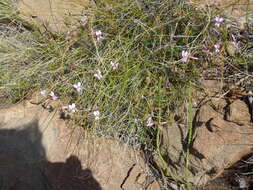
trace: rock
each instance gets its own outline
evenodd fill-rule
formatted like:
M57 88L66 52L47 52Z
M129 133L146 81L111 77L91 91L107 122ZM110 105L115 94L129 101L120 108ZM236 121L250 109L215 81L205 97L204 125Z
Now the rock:
M204 89L204 91L208 94L206 95L213 96L219 94L222 90L223 86L223 83L217 80L201 80L201 85Z
M34 92L29 95L27 95L27 98L31 100L29 101L31 104L35 104L38 105L47 101L48 97L48 95L44 94L46 95L43 95L39 92Z
M91 5L92 1L86 0L80 2L72 0L52 0L48 1L40 0L19 0L18 3L18 9L20 12L20 16L25 20L30 23L32 23L40 27L41 30L47 30L52 32L61 33L70 31L74 30L78 26L80 26L80 22L86 8Z
M147 190L160 190L161 189L158 183L155 182L149 185Z
M214 110L212 106L209 104L205 104L198 110L198 114L196 114L195 121L196 119L195 123L196 121L195 125L197 126L201 126L202 124L207 122L211 120L209 119L218 118L216 117L222 118L223 116L222 114Z
M161 168L165 171L167 171L166 175L171 176L174 180L179 181L185 181L185 176L187 175L188 182L194 184L202 185L209 181L211 177L206 174L207 171L211 170L212 166L206 160L190 154L189 161L190 166L187 170L185 161L186 159L185 154L184 149L185 151L185 145L187 140L186 135L187 137L187 128L182 125L172 124L171 124L161 129L161 143L162 143L160 148L162 157L158 156L155 157L155 161L158 165Z
M214 160L217 159L217 155L221 153L222 152L226 151L226 146L229 144L238 143L240 140L241 136L237 125L233 123L224 121L222 118L216 117L218 118L214 118L209 122L202 126L197 129L195 139L193 145L193 149L197 150L198 152L206 158L210 160Z
M235 100L231 105L230 103L229 108L226 115L226 119L229 121L236 123L240 125L245 124L247 124L251 122L251 117L248 106L247 105L244 101L239 100Z
M204 0L206 1L198 0L189 0L190 4L191 3L198 8L205 8L214 10L218 11L221 15L223 15L233 21L236 21L237 24L240 29L244 29L245 23L252 23L252 21L249 15L253 10L253 1L251 0Z
M194 140L192 146L192 151L195 156L202 158L202 161L206 160L209 164L208 168L203 167L207 174L206 178L213 179L221 174L223 170L227 168L233 164L238 161L243 157L253 152L252 146L253 142L252 135L253 127L252 123L248 122L250 118L247 107L244 102L240 100L236 100L235 102L230 105L232 111L230 116L228 117L229 121L224 120L218 112L218 117L214 117L215 114L213 110L210 109L209 105L203 105L204 109L200 108L205 112L198 112L196 118L201 118L201 121L207 121L202 123L202 125L195 128ZM206 111L207 109L210 110L209 116ZM238 125L238 123L242 124L244 125ZM211 170L207 169L211 167Z
M220 113L224 113L225 110L224 110L227 105L227 101L223 98L211 98L211 104L210 104L214 109L215 110Z
M81 190L119 189L123 186L125 190L138 190L148 183L146 175L151 173L140 153L128 147L113 140L101 138L97 138L85 132L81 127L75 126L67 126L65 122L59 118L59 112L56 110L49 112L40 105L32 104L28 100L19 104L0 109L0 186L3 185L8 189L31 190L29 189L46 190L50 187L54 189L69 190ZM156 181L153 182L154 190L160 189ZM58 103L54 103L55 108Z
M185 175L187 175L187 180L194 185L201 186L221 175L224 170L238 161L245 156L251 154L253 151L253 124L249 122L250 116L246 105L242 100L237 100L229 106L231 110L227 121L225 118L224 108L228 106L225 100L221 98L219 99L212 98L208 101L200 107L200 108L196 113L192 131L192 142L189 146L190 153L188 157L188 168L186 168L186 150L188 139L188 132L187 125L179 125L176 123L171 123L167 126L161 127L161 145L160 149L162 158L160 157L155 157L155 162L165 171L169 171L166 175L174 177L176 180L183 181L185 180Z

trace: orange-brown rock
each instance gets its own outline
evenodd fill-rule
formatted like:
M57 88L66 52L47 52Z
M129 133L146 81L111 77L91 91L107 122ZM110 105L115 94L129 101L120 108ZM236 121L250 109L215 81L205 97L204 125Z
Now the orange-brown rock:
M244 28L244 24L247 23L252 22L252 19L251 21L249 15L253 10L253 1L251 0L189 0L190 3L199 8L210 9L219 11L220 15L223 15L228 18L228 19L236 22L240 28Z
M189 127L191 125L186 125L174 123L168 125L161 128L162 141L161 150L162 154L168 163L168 167L171 166L169 175L173 174L179 180L184 180L186 171L187 173L188 181L195 185L200 186L204 185L209 181L217 177L227 168L245 156L253 152L253 124L249 122L250 117L247 106L243 101L237 100L229 106L224 99L210 98L212 99L203 104L197 112L193 123L192 136L192 143L188 145L191 153L188 158L189 167L186 169L185 147L188 141ZM231 107L229 121L225 119L225 107ZM161 163L158 157L156 162Z
M62 32L66 33L66 32L74 30L76 26L79 26L81 17L85 14L85 10L90 6L92 1L86 0L82 1L68 0L52 0L48 1L40 0L18 0L18 9L20 12L20 16L27 21L38 26L43 30L48 30L52 32L58 32L62 33Z
M198 126L211 120L211 119L218 118L222 118L223 116L222 114L214 110L214 108L209 104L204 104L198 111L199 114L196 115L196 125L198 125Z
M210 96L212 96L216 95L221 92L223 87L223 83L217 80L202 80L201 83L201 85L206 93L207 94Z
M241 135L239 132L239 126L231 122L226 121L221 118L218 117L213 119L210 122L206 123L198 128L196 133L195 140L193 146L193 148L206 158L212 160L212 159L216 159L218 154L223 153L227 150L226 149L228 145L235 144L240 142Z
M239 160L243 157L253 152L253 125L250 121L250 115L247 106L242 100L237 100L229 106L230 110L226 121L222 114L215 115L215 111L210 108L209 105L203 105L202 111L198 112L196 118L206 122L202 122L202 126L195 126L194 140L192 146L193 151L196 156L200 156L204 160L211 164L213 174L209 176L211 179L220 175L223 170ZM207 110L209 110L209 116Z
M227 120L236 123L240 125L245 124L246 124L250 123L251 119L251 117L248 106L247 105L244 101L237 99L239 100L234 101L233 103L229 105L229 109L227 110L226 117Z
M211 99L211 104L210 104L214 109L215 110L220 113L224 113L225 112L225 108L227 105L227 101L223 98L220 97L216 98L215 97Z
M143 188L150 190L160 190L159 186L152 176L150 171L140 153L125 145L119 143L113 140L102 138L96 138L86 133L81 127L75 126L67 126L65 122L59 118L59 112L55 110L49 112L40 105L32 104L28 100L19 104L0 109L0 178L1 184L8 189L28 190L32 189L41 190L45 190L50 187L54 189L69 190L99 190L103 189L108 190L115 189L136 190ZM34 103L41 100L38 96L37 99L32 101ZM52 106L57 106L57 102L55 102ZM46 103L50 104L50 101Z

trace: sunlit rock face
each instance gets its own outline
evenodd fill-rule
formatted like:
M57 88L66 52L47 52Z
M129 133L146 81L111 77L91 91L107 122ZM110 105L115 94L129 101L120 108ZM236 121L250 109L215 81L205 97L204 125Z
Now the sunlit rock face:
M19 0L18 3L18 8L21 14L22 18L29 22L39 26L41 30L48 30L52 32L63 33L67 32L72 29L76 27L80 22L82 17L85 13L85 11L91 4L89 0L80 1L68 0L52 0L48 1L40 0Z
M151 172L139 152L132 149L111 139L97 138L85 132L83 128L76 126L72 126L66 125L66 122L60 118L60 113L55 109L48 110L39 105L40 99L39 95L32 100L20 102L20 104L8 106L0 109L0 189L25 190L49 190L53 189L58 190L108 190L115 189L138 190L145 186L147 190L161 190L158 184L151 175L150 177ZM52 108L56 108L60 101L47 102Z
M199 8L203 8L214 11L218 14L225 16L230 23L233 24L237 24L238 27L243 28L245 27L245 23L248 23L249 25L253 25L253 0L189 0L190 3Z
M72 29L79 25L82 20L82 16L86 14L88 7L94 6L94 1L86 0L82 1L66 0L53 0L49 1L39 0L18 0L18 8L21 14L22 18L29 22L37 25L43 30L48 30L52 32L58 32L62 33L67 32ZM244 28L246 23L253 25L253 0L188 0L190 4L194 5L198 8L203 8L210 12L210 10L226 17L227 21L231 24L235 24L242 29ZM89 11L89 15L91 14Z
M251 121L251 116L248 105L245 101L238 99L228 102L228 100L219 96L213 96L213 97L206 99L201 104L195 111L195 115L192 124L192 142L187 145L188 141L189 136L189 125L182 123L178 123L173 121L161 127L161 145L160 149L164 159L169 163L167 167L171 165L168 175L171 173L180 180L185 179L185 173L187 172L188 181L197 186L203 186L214 179L218 177L228 168L229 168L244 157L253 153L253 137L252 139L253 124ZM221 88L221 82L215 81L212 82L203 80L202 85L206 93L213 94L219 92ZM157 158L156 161L161 168L165 162L161 162L161 159ZM185 151L188 145L189 149L189 156L186 160ZM187 161L190 165L186 168Z

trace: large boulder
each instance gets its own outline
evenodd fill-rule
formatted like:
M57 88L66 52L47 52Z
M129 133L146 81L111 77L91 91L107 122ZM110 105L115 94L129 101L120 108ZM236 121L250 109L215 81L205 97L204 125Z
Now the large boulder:
M210 9L214 11L219 11L220 14L225 16L226 17L230 20L228 23L237 23L237 26L243 29L246 23L250 23L252 26L253 22L253 19L252 15L253 9L253 0L203 0L189 0L191 4L199 8Z
M52 0L48 1L42 0L18 0L18 9L20 13L21 18L22 18L30 23L34 24L40 27L41 30L47 30L52 32L61 33L65 33L74 30L78 26L80 26L80 22L83 15L85 15L87 7L91 6L93 1L86 0L82 1L68 0Z
M45 190L57 189L66 190L83 190L118 189L133 190L142 188L146 188L150 190L156 190L160 189L159 185L155 180L141 155L141 153L127 146L110 139L92 137L80 127L67 125L65 121L60 118L60 112L53 109L59 105L61 101L46 102L47 105L43 107L37 102L43 100L40 98L36 98L32 101L24 101L18 104L10 106L0 109L0 187L7 189L30 190L28 189ZM50 107L50 110L45 109Z
M156 162L167 171L167 175L174 176L176 180L183 181L187 180L189 182L197 186L203 186L208 182L216 178L227 168L253 152L253 140L252 135L253 129L253 125L250 121L250 116L247 104L239 99L230 104L225 104L226 101L222 98L212 98L204 103L196 112L196 113L192 128L192 142L188 145L189 130L185 124L176 124L176 122L166 126L161 127L161 156L156 158ZM189 155L185 152L189 149ZM166 161L167 165L163 162Z

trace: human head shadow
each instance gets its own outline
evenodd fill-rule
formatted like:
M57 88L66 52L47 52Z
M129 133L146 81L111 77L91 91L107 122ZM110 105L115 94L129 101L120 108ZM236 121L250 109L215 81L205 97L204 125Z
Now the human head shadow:
M99 184L94 178L90 169L83 169L80 160L75 156L71 156L64 162L51 163L47 159L45 149L42 144L42 134L38 126L38 121L36 120L29 123L18 126L13 129L6 129L6 124L0 124L0 190L73 190L100 190L102 189Z

